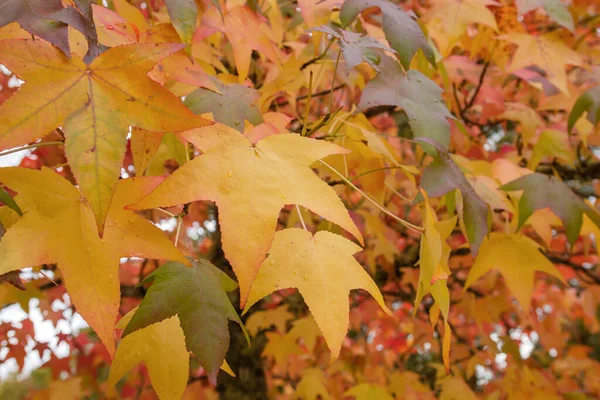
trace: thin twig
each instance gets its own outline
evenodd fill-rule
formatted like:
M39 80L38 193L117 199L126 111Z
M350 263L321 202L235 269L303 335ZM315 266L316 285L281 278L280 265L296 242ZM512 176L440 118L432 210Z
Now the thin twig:
M362 195L365 199L369 201L374 205L381 211L406 227L415 231L421 235L424 229L400 218L382 206L356 186L348 179L342 174L334 168L325 162L321 160L318 161L328 168L342 179L347 184Z
M295 206L299 217L299 219L301 223L304 230L308 231L307 227L305 223L302 215L301 212L299 205L296 204Z
M30 145L17 148L13 149L0 153L0 157L19 152L23 151L37 148L41 147L57 145L64 145L64 142L54 141L50 142L43 142L35 143Z

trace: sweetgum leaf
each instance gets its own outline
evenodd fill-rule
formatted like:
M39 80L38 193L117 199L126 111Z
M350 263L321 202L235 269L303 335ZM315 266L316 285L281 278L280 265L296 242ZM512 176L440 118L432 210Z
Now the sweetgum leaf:
M347 65L347 73L363 61L366 62L377 71L380 71L378 66L381 61L382 55L381 50L395 52L395 51L377 40L368 36L348 31L334 27L324 25L313 29L315 30L330 34L338 39L339 45Z
M70 50L68 36L68 25L80 31L85 37L89 44L89 49L85 61L89 61L100 54L106 48L98 44L97 36L92 14L92 9L89 1L75 0L76 7L63 7L62 0L0 0L0 28L12 22L18 22L21 27L29 32L46 40L62 50L66 56L70 57Z
M387 40L390 44L392 48L398 52L398 56L403 67L408 70L412 58L417 51L421 49L431 64L436 66L434 53L427 40L413 13L404 11L397 5L385 0L348 0L344 2L340 11L340 19L343 26L349 25L351 21L355 19L359 13L368 8L375 7L379 7L383 15L383 29Z
M562 26L573 32L575 28L573 18L569 11L567 6L560 0L517 0L516 3L520 17L521 16L540 7L542 7L549 17L557 23Z
M164 0L172 23L183 43L190 44L195 31L198 15L198 10L197 5L194 0Z
M221 93L220 94L210 90L202 88L196 90L186 97L184 104L193 112L197 114L212 112L214 120L237 130L243 133L244 127L244 120L248 120L252 125L257 125L263 122L263 117L256 105L260 95L256 90L240 84L223 84L216 78L210 76L210 79Z
M431 197L440 197L452 190L457 189L461 192L463 199L462 216L463 220L471 247L472 253L476 255L481 244L489 229L488 221L489 211L489 207L485 202L477 193L468 181L457 165L452 159L447 151L434 141L426 138L421 138L416 141L427 145L423 148L433 157L434 161L425 168L421 178L420 185L427 193ZM414 201L422 201L423 198L420 194Z
M453 118L441 98L442 90L437 84L416 70L409 70L406 74L393 58L383 56L379 67L381 71L376 77L367 83L360 100L357 110L359 112L374 106L391 105L402 107L409 117L409 123L416 138L430 138L441 144L444 149L448 148L450 140L450 129L447 118Z
M518 191L523 190L523 194L519 202L518 229L522 227L535 210L549 208L559 217L565 228L568 241L572 244L577 240L582 226L584 213L598 226L600 226L600 215L585 203L564 183L555 177L537 173L532 173L507 183L499 188L508 191Z
M587 120L594 125L600 121L600 86L595 86L597 87L590 88L579 97L573 106L568 118L568 130L571 132L575 124L583 114L585 112L587 112Z
M196 355L209 376L215 377L224 360L230 341L228 321L237 322L245 333L245 328L229 299L226 292L235 290L238 285L223 272L207 261L199 260L190 268L178 262L171 262L163 265L146 277L142 283L152 283L137 311L123 332L123 337L153 324L178 315L185 336L187 348Z

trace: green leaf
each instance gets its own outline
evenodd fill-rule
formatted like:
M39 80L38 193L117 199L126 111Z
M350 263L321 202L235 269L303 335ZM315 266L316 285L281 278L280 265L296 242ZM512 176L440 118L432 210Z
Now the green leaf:
M589 89L580 96L575 103L568 117L568 130L571 132L575 124L583 114L585 112L587 112L587 119L594 125L600 121L600 85Z
M208 375L214 379L225 357L230 341L228 321L237 322L246 333L244 326L225 292L235 290L238 285L223 272L207 261L200 260L191 268L177 262L166 263L146 277L142 284L153 282L135 314L123 332L123 338L138 330L171 317L177 314L186 339L186 347L195 354Z
M519 202L518 230L522 227L535 210L547 208L550 208L562 222L565 228L568 241L571 245L577 240L583 221L583 216L584 212L597 226L600 226L600 215L585 203L564 183L554 176L550 176L537 173L532 173L507 183L499 188L506 191L518 191L522 190L523 194Z
M364 61L377 71L379 71L378 65L381 62L382 54L381 50L396 52L372 37L324 25L313 29L314 30L329 34L338 39L338 42L347 66L347 73L360 63Z
M191 111L197 114L212 112L215 121L222 123L243 133L244 127L244 119L255 125L262 123L263 121L262 115L256 105L260 94L255 90L239 84L223 84L217 78L209 77L221 93L220 94L204 88L200 88L188 95L184 103Z
M452 159L447 151L434 141L426 138L416 139L427 153L433 157L433 161L424 170L421 178L420 185L427 193L429 197L440 197L452 190L457 189L461 192L463 200L462 211L462 217L473 255L476 255L482 242L489 230L489 207L477 193L468 181L458 166ZM420 195L414 200L418 203L424 198Z
M432 138L446 150L450 144L450 128L447 118L453 118L441 97L442 89L434 82L416 70L410 70L405 74L400 65L392 58L384 56L379 66L381 72L367 84L362 94L357 111L362 111L373 106L392 105L403 108L409 118L409 122L415 138Z
M436 66L434 53L427 40L421 28L417 22L414 13L404 11L397 5L385 0L348 0L344 2L340 11L340 19L344 27L348 26L357 16L360 13L366 9L373 7L379 7L383 15L382 25L387 40L390 44L392 48L398 52L398 56L403 67L408 70L412 59L417 50L421 49L429 61L434 67Z
M13 198L2 188L0 188L0 201L6 205L8 207L13 210L20 216L24 215L23 214L22 210L20 208Z
M171 20L171 22L177 32L183 43L190 45L194 33L196 29L198 14L198 9L194 0L165 0L165 4Z

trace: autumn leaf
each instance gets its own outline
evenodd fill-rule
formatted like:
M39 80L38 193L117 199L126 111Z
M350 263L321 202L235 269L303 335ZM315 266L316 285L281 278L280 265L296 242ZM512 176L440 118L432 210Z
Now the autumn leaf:
M269 329L274 326L278 332L285 333L287 322L294 319L294 315L288 311L287 306L281 306L274 309L265 310L256 312L249 316L245 324L248 331L252 336L256 336L259 331Z
M345 392L343 396L351 396L358 400L393 400L393 398L384 387L376 384L363 383L353 387Z
M377 71L379 71L378 65L381 61L382 50L385 51L395 52L395 51L377 40L365 35L358 34L353 32L344 30L336 27L325 26L321 26L313 29L313 30L326 33L338 39L339 45L346 64L347 73L362 62L366 62Z
M583 114L587 112L587 119L591 124L596 125L600 119L600 86L596 86L586 91L578 98L569 114L568 121L568 130L571 132L576 123Z
M573 18L565 4L560 0L517 0L516 2L520 16L542 7L550 18L560 25L571 31L575 29Z
M184 43L188 45L191 44L192 37L196 29L198 14L198 7L194 0L165 0L165 4L167 8L171 21L182 41Z
M415 53L420 49L425 55L431 64L435 66L435 60L434 53L427 40L413 13L408 13L404 11L397 5L385 0L347 0L343 3L340 13L340 19L344 27L348 26L358 15L358 14L371 7L378 7L381 11L383 15L383 19L382 23L386 38L393 49L397 51L399 59L404 69L408 70L411 61Z
M338 235L323 230L314 235L302 229L290 228L276 233L271 248L254 281L244 312L261 299L276 290L294 287L298 288L322 332L334 359L338 356L347 330L349 309L348 296L351 290L361 288L369 292L385 311L389 313L377 286L352 255L362 249L358 246Z
M220 93L210 90L202 88L197 89L186 97L185 104L188 108L196 114L212 113L214 120L242 132L244 131L244 125L245 119L253 125L257 125L263 122L263 118L257 106L257 102L260 95L256 90L240 84L223 84L217 78L209 77L210 80Z
M546 157L552 157L564 162L568 165L572 164L575 158L570 146L567 133L562 131L549 129L542 132L534 147L533 151L529 160L528 166L533 172L540 162Z
M447 281L450 271L448 264L451 248L446 241L452 233L457 221L457 216L446 220L438 221L436 214L430 206L426 194L424 194L425 201L423 206L424 222L424 230L421 240L419 265L420 271L414 310L412 315L416 315L417 308L426 294L431 293L434 300L445 321L445 326L443 342L443 361L447 371L449 371L450 361L449 357L451 334L450 326L448 321L450 302L450 296L447 285Z
M253 146L240 132L219 124L190 131L181 134L204 153L174 172L166 181L148 196L131 207L141 209L175 205L200 200L214 200L219 208L219 221L222 234L223 249L237 276L241 293L241 304L245 304L251 284L270 246L276 229L278 214L285 204L299 204L341 226L362 241L362 236L350 218L349 214L333 190L316 176L308 166L317 160L331 154L341 154L347 151L332 144L291 134L273 135L259 141Z
M8 207L14 211L19 215L22 216L23 214L22 210L13 198L13 197L8 194L3 188L0 188L0 202L1 202Z
M463 200L462 216L471 248L472 253L476 255L483 238L488 234L488 225L489 207L475 191L457 165L446 151L439 145L428 139L421 138L417 140L427 146L423 148L429 152L434 160L425 169L421 178L420 185L427 193L431 197L440 197L452 190L457 189L461 192ZM428 146L435 148L435 154L433 154ZM421 201L421 196L415 200Z
M576 241L579 235L583 221L583 214L587 215L596 225L600 227L600 215L583 202L567 185L555 177L536 173L532 173L507 183L499 188L508 191L523 191L518 208L518 230L524 225L535 210L547 208L553 211L555 215L559 217L565 228L568 241L572 244Z
M129 45L112 48L101 55L88 66L75 56L70 61L54 47L41 41L7 40L0 42L0 61L27 82L13 96L0 107L0 150L28 143L46 135L62 124L66 137L65 148L71 169L83 193L89 200L101 233L120 172L121 164L125 150L128 127L132 125L151 131L181 131L208 124L204 120L193 115L177 98L148 78L146 74L157 61L169 54L180 49L181 45L162 44L150 45Z
M548 80L563 92L568 93L567 76L565 69L565 65L573 65L582 66L583 62L579 54L568 47L554 35L549 34L542 36L537 36L521 33L512 33L501 36L501 38L517 45L518 49L513 56L509 71L515 71L532 65L536 65L546 71Z
M492 232L488 239L484 240L479 253L465 283L465 289L471 286L490 269L498 269L504 277L507 285L524 310L528 311L534 287L534 271L541 271L553 276L564 282L561 274L556 268L540 251L540 246L531 239L525 236L516 234L509 235L499 232Z
M398 63L389 57L384 56L379 66L381 72L373 79L368 82L361 96L357 111L362 111L371 107L386 105L392 105L400 107L407 113L412 132L416 138L428 137L433 139L441 144L444 148L448 148L450 140L450 131L447 118L453 118L441 99L442 89L427 77L415 70L410 70L405 74Z
M114 386L125 374L138 364L142 362L146 364L152 385L160 399L180 399L187 386L189 363L189 355L186 345L184 334L180 326L179 318L175 315L162 321L155 323L133 333L122 340L118 347L112 363L108 380L110 386ZM120 320L117 328L123 329L133 316L133 310Z
M298 384L294 396L295 399L312 400L331 400L331 397L325 385L326 380L323 371L318 368L306 368L303 372L301 381Z
M228 320L235 322L245 329L226 293L237 288L237 284L224 273L208 262L201 260L193 263L193 268L176 262L164 264L145 278L142 283L152 283L138 309L123 332L123 338L127 339L131 335L147 327L177 315L185 337L185 343L188 350L194 353L213 382L224 360L225 354L229 346Z
M135 201L156 186L160 180L155 178L122 180L118 185L107 218L105 234L102 240L98 235L92 212L79 191L61 176L46 167L40 171L22 168L1 168L0 181L19 193L31 205L24 209L24 216L8 229L0 242L0 252L4 255L0 263L0 274L22 268L55 263L59 266L70 296L78 311L96 332L110 353L114 355L114 343L113 332L119 304L119 289L118 270L120 257L131 256L187 261L158 228L140 216L123 209L124 205Z

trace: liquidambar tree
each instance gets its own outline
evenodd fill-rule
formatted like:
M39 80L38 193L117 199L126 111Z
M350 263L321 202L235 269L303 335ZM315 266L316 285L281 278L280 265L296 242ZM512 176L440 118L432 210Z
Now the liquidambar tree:
M600 195L600 71L600 4L590 0L407 0L289 0L239 1L229 0L0 0L0 201L0 275L0 371L2 399L353 399L588 399L600 397L600 274L598 252L600 218L595 199Z

